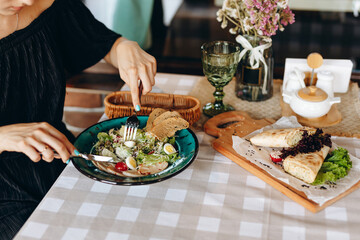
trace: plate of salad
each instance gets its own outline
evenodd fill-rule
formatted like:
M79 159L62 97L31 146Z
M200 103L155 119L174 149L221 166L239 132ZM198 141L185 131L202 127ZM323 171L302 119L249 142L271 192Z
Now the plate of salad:
M84 130L76 139L74 145L80 152L113 157L115 163L104 163L88 161L79 157L75 157L71 160L74 165L81 173L90 178L101 182L118 185L138 185L155 183L161 181L171 178L185 169L194 161L198 153L199 145L196 135L191 129L187 128L176 132L174 136L165 138L159 140L144 130L149 116L138 116L140 124L134 141L123 141L123 135L124 127L127 117L112 119L98 123Z

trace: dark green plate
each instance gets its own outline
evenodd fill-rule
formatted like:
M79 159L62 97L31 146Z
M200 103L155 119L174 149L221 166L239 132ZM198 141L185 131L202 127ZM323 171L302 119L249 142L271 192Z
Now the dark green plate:
M199 146L197 138L193 131L189 129L184 129L176 133L176 144L181 158L162 172L155 174L142 177L122 177L104 172L95 167L90 161L87 161L79 157L71 158L74 165L81 173L90 178L105 183L121 185L133 185L148 184L162 181L174 176L182 171L191 164L196 157L198 152ZM121 126L125 124L127 117L112 119L98 123L84 130L76 139L74 146L81 152L86 153L90 153L93 146L97 141L97 134L100 132L107 131L113 128L121 128ZM138 116L140 123L140 128L145 128L148 116Z

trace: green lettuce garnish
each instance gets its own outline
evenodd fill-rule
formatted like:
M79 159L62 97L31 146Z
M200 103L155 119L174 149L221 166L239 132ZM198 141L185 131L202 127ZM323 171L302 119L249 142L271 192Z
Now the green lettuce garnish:
M329 153L321 167L314 182L311 184L316 185L320 185L326 183L332 182L333 183L337 181L339 179L345 177L348 173L352 166L352 162L351 162L349 154L347 150L341 147L339 147L330 153Z
M105 132L99 132L97 135L97 139L98 137L99 141L103 142L107 141L111 141L112 139L110 135Z
M171 137L169 140L169 143L173 145L175 145L176 141L175 137Z
M180 158L178 155L178 153L168 154L170 155L154 154L145 154L144 152L140 151L139 151L137 156L136 159L139 162L146 165L154 165L154 164L166 161L167 162L170 164L174 163L174 162Z

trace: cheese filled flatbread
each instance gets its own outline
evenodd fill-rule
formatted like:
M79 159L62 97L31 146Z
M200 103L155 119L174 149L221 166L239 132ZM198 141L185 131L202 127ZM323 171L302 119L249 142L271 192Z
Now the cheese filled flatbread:
M296 145L302 138L305 130L309 133L307 134L312 134L316 132L316 129L307 127L300 127L302 128L280 129L274 129L268 130L254 136L254 137L250 138L250 142L255 145L259 146L268 147L292 147Z
M303 128L283 129L277 129L265 131L251 138L250 141L257 146L270 147L282 147L282 151L276 151L279 152L278 158L283 160L283 167L286 172L302 180L307 183L313 183L332 145L331 140L331 136L328 134L324 134L322 130L308 127L301 127ZM274 161L279 162L276 156L270 154L270 158Z
M324 145L319 151L307 153L300 153L294 156L291 155L286 157L283 161L283 167L286 172L302 180L307 183L312 183L315 179L330 149L329 147Z

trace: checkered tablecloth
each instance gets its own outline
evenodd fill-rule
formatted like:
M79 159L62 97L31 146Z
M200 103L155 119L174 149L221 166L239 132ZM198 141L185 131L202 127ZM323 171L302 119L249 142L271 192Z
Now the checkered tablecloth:
M117 186L101 183L90 179L78 172L72 164L68 165L54 185L18 234L15 239L72 239L76 240L85 239L107 240L136 239L256 239L342 240L360 239L360 190L356 191L316 214L310 212L214 150L211 146L212 137L199 130L195 132L201 145L197 159L184 171L172 178L162 182L143 186ZM200 77L183 75L157 74L157 88L170 93L187 94ZM336 138L338 144L346 147L353 154L360 158L360 139Z

